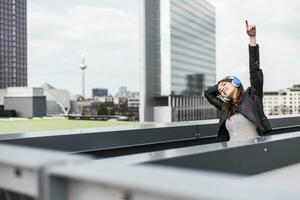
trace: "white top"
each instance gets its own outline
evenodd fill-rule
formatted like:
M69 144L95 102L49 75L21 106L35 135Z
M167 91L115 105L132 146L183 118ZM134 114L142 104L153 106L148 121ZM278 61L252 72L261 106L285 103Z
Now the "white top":
M241 114L240 113L236 113L228 119L226 120L225 125L227 130L228 130L230 137L230 141L237 141L251 139L258 137L259 135L257 134L256 127L254 124Z

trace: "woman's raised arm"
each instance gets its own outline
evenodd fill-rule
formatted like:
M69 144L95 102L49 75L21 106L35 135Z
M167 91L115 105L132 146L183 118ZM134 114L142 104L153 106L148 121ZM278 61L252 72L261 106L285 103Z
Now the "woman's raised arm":
M249 25L247 19L246 22L246 31L249 37L250 42L249 47L249 65L250 77L250 81L251 87L255 94L259 96L263 96L263 82L264 78L263 77L263 73L261 69L260 68L259 47L256 42L256 26L254 25Z

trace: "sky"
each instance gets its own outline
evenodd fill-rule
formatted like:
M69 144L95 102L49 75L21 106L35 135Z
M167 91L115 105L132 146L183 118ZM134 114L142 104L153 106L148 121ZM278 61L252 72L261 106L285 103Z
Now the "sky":
M81 94L81 72L80 68L81 54L85 54L87 67L86 72L86 95L90 98L92 88L109 88L109 93L114 94L120 86L127 86L129 90L138 91L139 75L139 51L138 0L87 0L83 1L77 0L68 1L46 0L41 0L37 1L29 0L28 3L28 72L29 86L40 86L46 82L57 88L64 89L68 89L75 94Z
M87 97L91 96L91 88L109 88L109 93L115 94L120 86L127 86L130 91L139 91L139 0L74 0L70 1L46 0L28 0L28 74L29 86L37 87L47 82L57 88L70 90L75 94L81 94L81 71L79 67L82 53L86 58L86 63L88 67L86 71L86 91ZM233 0L228 1L216 0L208 0L216 9L216 62L217 80L227 75L234 75L239 77L245 86L249 86L248 61L248 37L245 31L245 19L257 26L257 41L260 47L260 63L264 73L264 91L277 90L288 87L294 84L300 84L300 75L298 74L300 49L300 2L295 0L287 0L283 1L275 0L253 0L249 1Z

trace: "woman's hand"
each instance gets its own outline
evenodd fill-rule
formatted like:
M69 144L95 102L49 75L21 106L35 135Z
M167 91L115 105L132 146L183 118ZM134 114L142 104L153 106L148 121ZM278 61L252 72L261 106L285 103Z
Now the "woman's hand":
M250 41L250 46L256 46L256 26L251 24L250 23L249 25L247 20L245 21L246 23L246 31L250 38L249 37Z
M251 24L249 25L247 20L245 21L246 23L246 30L247 34L251 37L255 37L256 35L256 26Z

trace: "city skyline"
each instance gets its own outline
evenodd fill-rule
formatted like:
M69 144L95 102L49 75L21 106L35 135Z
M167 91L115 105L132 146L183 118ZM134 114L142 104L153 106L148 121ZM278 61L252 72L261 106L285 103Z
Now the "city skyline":
M125 85L131 90L139 91L139 74L138 21L139 13L138 0L104 0L100 2L94 1L75 1L64 3L57 7L55 3L43 0L38 2L28 1L28 56L29 86L39 86L46 82L69 89L75 94L80 94L81 86L79 65L81 52L85 51L87 58L87 63L90 67L87 71L87 96L91 96L91 88L96 87L107 87L112 93L116 92L118 87ZM248 60L247 37L245 33L244 20L247 19L252 23L256 24L258 29L258 40L261 50L261 65L265 75L265 91L275 91L298 83L297 73L294 73L300 63L297 57L300 48L299 31L296 25L300 18L298 11L300 7L300 3L294 0L289 0L284 3L254 0L250 3L242 4L236 0L226 2L219 0L208 0L216 7L217 39L217 80L228 74L238 75L246 87L249 85L248 76ZM82 29L81 23L86 24L86 29ZM79 13L89 13L80 17ZM287 75L282 77L283 69ZM103 20L89 20L95 18ZM108 37L99 37L104 35Z

